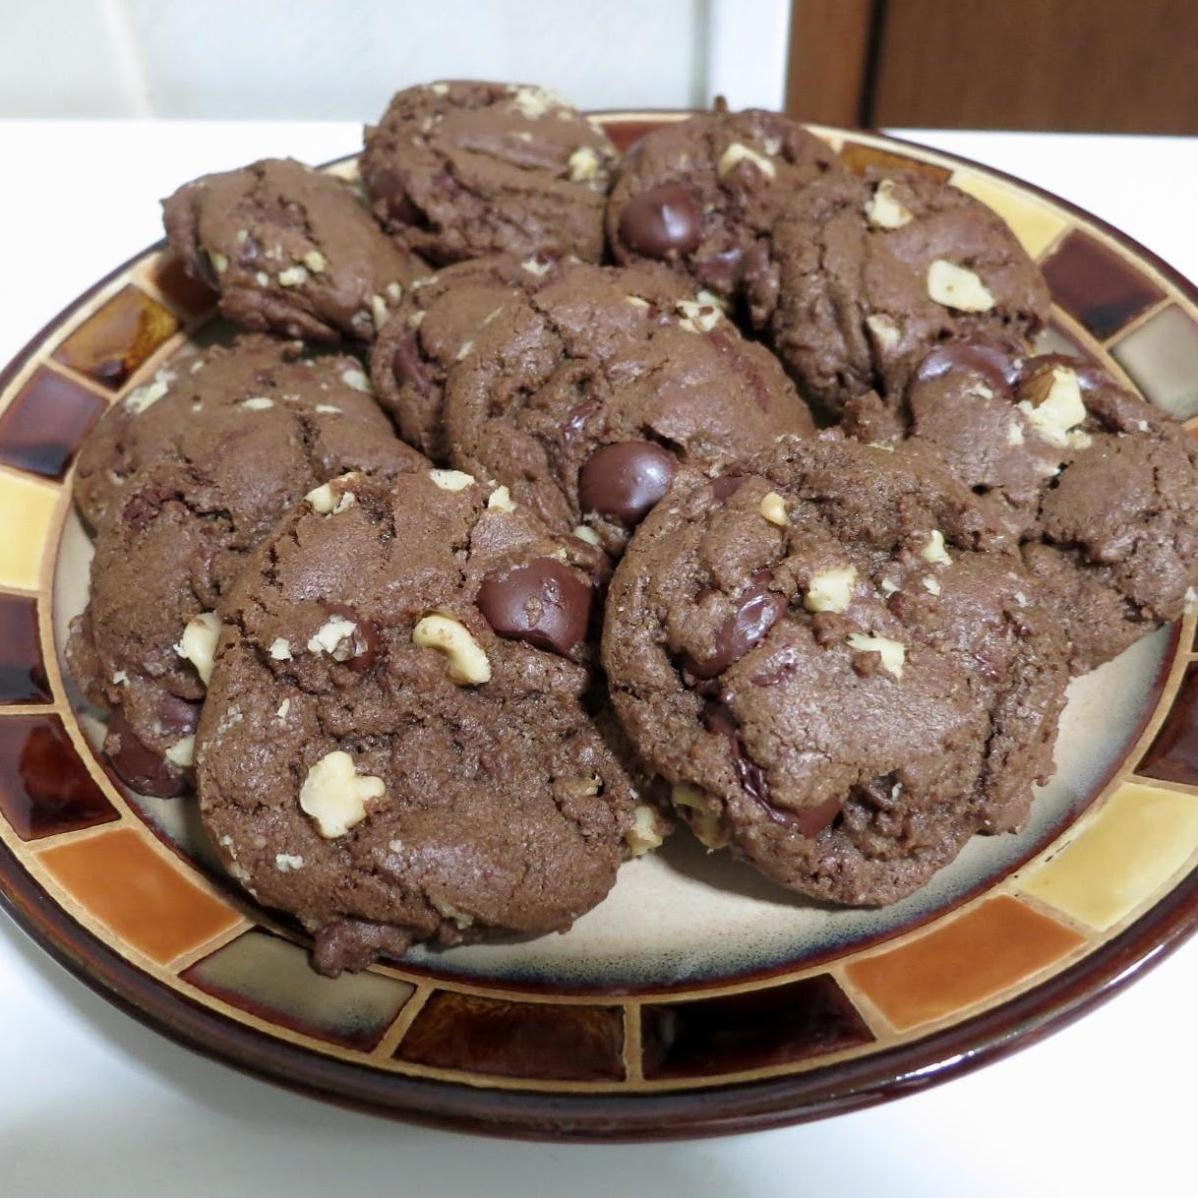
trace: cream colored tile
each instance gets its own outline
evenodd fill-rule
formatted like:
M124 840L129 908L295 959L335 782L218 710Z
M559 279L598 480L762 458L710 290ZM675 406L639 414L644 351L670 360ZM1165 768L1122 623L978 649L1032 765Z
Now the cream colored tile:
M1068 226L1067 220L1043 201L1021 192L1009 185L967 170L959 170L949 179L953 185L978 199L1006 221L1030 255L1037 259Z
M42 559L60 489L7 472L0 472L0 586L10 586L33 590L37 588Z
M1021 889L1097 930L1106 930L1132 912L1198 852L1198 798L1134 783L1125 784L1078 837L1047 861L1029 868L1017 881Z

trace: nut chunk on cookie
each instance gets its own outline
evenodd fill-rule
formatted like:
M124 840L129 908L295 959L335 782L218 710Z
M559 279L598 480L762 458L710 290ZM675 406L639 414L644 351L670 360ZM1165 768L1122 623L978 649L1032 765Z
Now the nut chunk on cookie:
M576 262L554 262L536 283L519 283L477 324L469 351L446 371L442 415L450 456L458 468L506 485L511 502L529 507L556 530L574 531L617 554L633 528L667 491L677 469L684 465L715 473L771 446L779 436L813 432L810 413L769 351L741 337L715 297L693 291L685 279L656 264L607 268ZM435 319L432 310L417 332Z
M1016 345L1001 341L973 339L947 342L923 357L903 392L884 400L873 394L850 401L845 411L845 429L870 442L902 439L931 448L957 480L975 492L991 518L1021 542L1026 566L1054 601L1071 643L1071 667L1079 674L1110 659L1162 623L1179 618L1198 583L1198 448L1177 421L1124 388L1093 363L1059 354L1028 356Z
M111 407L93 432L80 457L75 484L76 500L97 531L88 608L72 624L67 654L73 676L90 700L112 711L105 748L116 772L138 791L162 795L179 793L190 777L192 738L211 669L220 623L215 611L251 551L285 513L307 496L328 491L330 511L337 511L348 493L332 477L356 470L390 475L427 466L423 458L395 437L383 412L353 383L363 377L355 359L336 355L305 359L298 345L251 334L234 345L176 357L160 373L151 404L135 392Z
M689 273L699 285L729 300L738 293L749 257L796 194L815 180L845 172L831 146L787 117L760 109L732 113L719 109L655 130L638 140L619 165L606 212L607 235L617 261L626 264L648 260L669 263Z
M836 416L849 398L873 389L885 394L898 390L929 346L950 336L987 335L1023 339L1038 329L1048 314L1049 296L1039 270L1001 218L974 198L946 183L915 173L858 177L842 173L817 181L793 198L746 270L750 318L774 348L806 397Z
M603 131L554 93L535 86L452 80L409 88L396 94L377 125L366 127L361 176L379 219L405 244L439 265L495 253L571 255L597 262L603 253L603 209L612 165L618 153Z
M639 528L614 575L608 599L602 651L615 709L634 747L672 786L673 807L711 849L726 846L780 884L823 900L862 905L888 904L911 892L956 856L971 834L1018 828L1027 814L1033 784L1048 777L1067 675L1057 623L1034 602L1036 588L971 496L920 450L902 447L892 453L842 440L790 440L732 479L681 481Z
M289 159L260 161L240 169L201 177L185 185L162 203L169 245L181 256L191 274L218 290L221 313L247 328L320 341L347 339L370 342L413 280L429 273L421 259L390 240L379 228L349 183Z
M363 967L381 953L398 956L417 940L453 944L502 932L535 933L563 930L608 893L621 860L652 847L660 825L623 766L616 735L592 719L584 702L594 686L594 592L603 554L576 538L552 536L528 511L490 503L496 490L455 471L423 470L386 483L359 477L338 484L354 501L327 515L301 504L251 559L219 611L225 624L195 745L201 815L234 875L264 903L292 913L316 936L315 965L326 974Z

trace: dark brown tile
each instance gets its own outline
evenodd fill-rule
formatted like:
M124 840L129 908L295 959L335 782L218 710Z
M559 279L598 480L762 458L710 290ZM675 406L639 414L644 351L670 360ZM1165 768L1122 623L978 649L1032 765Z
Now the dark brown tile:
M873 1041L874 1037L857 1011L831 975L819 976L738 995L693 1001L647 1005L642 1008L643 1071L646 1078L698 1077L739 1071L786 1063Z
M216 307L217 293L206 285L188 275L180 258L171 251L163 251L152 260L146 271L146 280L152 284L176 312L188 319L193 319Z
M88 773L57 716L14 715L0 717L0 810L22 840L32 840L113 820L118 815Z
M36 602L34 598L11 595L0 595L0 704L49 702L52 696L41 653Z
M952 170L890 151L846 140L840 155L844 163L856 173L863 174L870 170L889 172L914 171L946 183L951 176Z
M105 400L72 380L42 366L36 370L0 418L0 462L46 477L61 478L86 434L107 406Z
M179 321L171 312L136 287L129 285L122 289L69 336L54 354L55 360L114 389L118 389L134 370L179 329Z
M1188 666L1173 704L1156 737L1136 771L1143 776L1180 783L1198 785L1198 662Z
M622 1059L623 1027L620 1009L610 1007L510 1002L440 991L430 997L401 1042L397 1057L410 1062L477 1073L548 1080L620 1080L625 1076Z
M1041 264L1054 301L1076 318L1099 339L1109 338L1133 318L1162 298L1163 293L1132 265L1113 251L1080 230L1075 230L1066 236L1048 259Z

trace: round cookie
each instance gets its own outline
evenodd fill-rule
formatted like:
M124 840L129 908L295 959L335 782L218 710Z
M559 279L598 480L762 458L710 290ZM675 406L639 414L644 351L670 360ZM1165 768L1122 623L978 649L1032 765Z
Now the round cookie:
M424 262L383 234L349 182L289 159L267 159L233 171L204 176L184 185L162 203L169 245L181 256L190 274L218 291L220 311L230 319L250 329L323 342L346 338L369 342L412 281L430 273Z
M449 449L443 425L443 408L446 377L472 346L474 336L517 291L534 291L558 270L555 261L532 255L523 260L507 254L456 263L443 269L406 293L397 311L380 332L371 354L371 376L379 402L395 419L403 436L436 461L448 461Z
M244 485L236 470L273 479L279 470L272 460L282 444L297 462L302 455L295 439L296 419L300 419L311 449L324 458L318 473L339 473L345 460L370 462L362 457L373 439L381 449L380 464L390 460L395 451L391 426L372 397L370 382L357 358L341 354L306 355L302 344L256 334L242 334L228 347L217 345L200 350L185 350L162 367L149 382L135 389L109 408L80 449L74 474L73 495L82 514L94 528L102 524L109 509L119 504L128 491L130 477L165 451L209 469L230 471L221 481L230 488Z
M958 480L981 496L992 517L1022 542L1027 567L1048 586L1072 644L1072 667L1079 674L1110 659L1157 626L1181 616L1198 583L1198 448L1176 420L1120 386L1098 366L1060 354L1027 357L1010 343L975 341L945 343L924 357L900 397L885 404L874 395L849 402L845 430L873 441L903 437L929 446Z
M916 446L892 451L826 438L785 442L741 475L680 484L640 527L612 579L602 651L615 710L636 749L672 786L673 805L711 848L726 846L780 884L826 901L865 905L889 904L914 890L954 856L973 833L1016 829L1027 815L1032 785L1052 773L1051 752L1068 675L1056 622L1036 605L1036 589L1014 554L992 548L1002 538L970 496Z
M666 491L679 464L712 473L771 446L780 435L812 433L811 416L768 349L743 339L710 295L694 295L685 279L660 266L612 267L561 263L534 288L513 288L510 300L481 323L445 384L444 418L452 461L463 470L505 484L516 501L528 505L556 531L577 528L615 554L623 548L631 529Z
M440 265L495 253L571 255L597 262L603 254L603 210L612 164L618 152L603 131L550 91L534 86L453 80L409 88L396 94L378 124L365 129L365 148L360 161L362 179L379 219L399 240Z
M595 679L588 633L594 614L593 582L603 555L574 538L554 538L526 510L514 509L458 472L433 470L400 477L392 486L360 479L332 483L337 501L328 515L300 506L254 557L220 611L224 624L198 738L197 772L202 818L233 873L261 902L293 913L315 937L315 964L324 974L362 968L382 952L397 957L418 940L450 944L501 932L532 934L564 929L607 894L623 856L647 846L634 785L584 705Z
M832 147L782 114L753 109L732 114L720 108L650 132L636 142L619 165L606 210L607 237L616 261L626 264L646 260L667 262L686 270L703 287L728 299L737 293L747 257L797 193L813 181L845 171Z
M746 271L751 323L764 334L806 396L836 416L849 398L872 389L887 395L901 389L914 362L940 339L977 334L1026 339L1046 319L1050 298L1039 270L1000 217L965 192L929 176L915 172L862 178L844 173L830 175L801 191L774 225L767 252L755 254Z
M112 711L105 748L116 772L141 792L168 795L184 790L190 772L191 740L206 685L216 627L214 612L253 548L300 499L333 476L354 469L389 475L426 466L424 459L394 436L385 416L360 392L342 381L346 358L299 359L296 346L250 337L229 350L219 348L171 363L178 375L169 392L129 421L114 408L94 434L101 445L92 456L102 479L116 479L111 489L89 491L97 532L88 608L73 621L66 653L72 675L89 700ZM164 419L155 443L136 434L161 408Z

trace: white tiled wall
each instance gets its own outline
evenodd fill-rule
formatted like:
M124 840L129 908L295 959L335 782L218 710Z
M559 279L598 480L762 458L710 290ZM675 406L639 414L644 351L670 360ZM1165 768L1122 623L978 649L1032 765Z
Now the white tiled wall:
M366 119L380 113L393 90L408 83L446 76L524 80L550 85L586 108L700 106L722 91L735 106L780 105L784 82L788 2L784 0L0 0L0 117L102 117Z

